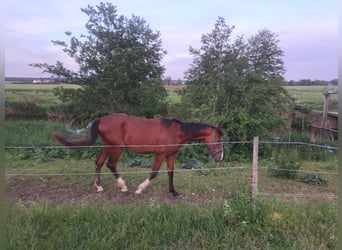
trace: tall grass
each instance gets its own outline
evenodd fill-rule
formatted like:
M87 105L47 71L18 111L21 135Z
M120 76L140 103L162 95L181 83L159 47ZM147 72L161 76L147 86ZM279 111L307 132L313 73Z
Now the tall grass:
M50 207L46 205L33 205L29 208L19 204L9 206L7 210L6 237L6 249L332 249L336 247L337 209L335 204L326 204L306 205L299 203L282 203L274 201L244 199L240 194L240 200L235 200L236 205L230 197L224 203L205 207L197 207L184 204L180 206L172 205L162 205L153 203L130 206L115 205L111 206L99 205L90 207L85 205L77 207L65 206Z
M18 120L20 121L6 121L5 124L6 137L5 144L7 146L34 146L39 147L52 145L54 142L49 136L48 132L56 130L62 131L65 133L71 134L71 132L65 128L63 124L45 121L44 120L36 121Z

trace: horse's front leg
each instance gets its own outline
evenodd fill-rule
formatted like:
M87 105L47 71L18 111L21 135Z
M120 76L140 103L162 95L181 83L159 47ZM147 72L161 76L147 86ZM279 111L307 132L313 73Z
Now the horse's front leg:
M167 161L167 165L169 181L169 192L170 192L175 196L179 195L179 193L175 191L173 179L174 173L174 167L175 155L170 155L172 156L168 156Z
M126 186L125 182L121 177L118 172L116 168L116 164L119 159L122 152L122 149L116 149L116 150L111 152L111 157L110 155L109 159L107 163L107 166L111 171L115 177L117 181L118 185L122 192L127 192L128 190L127 186Z
M95 176L93 182L93 186L96 188L97 192L103 192L103 188L100 184L100 177L101 169L107 157L108 153L103 149L102 149L99 155L96 160L95 172Z
M157 175L159 170L162 163L165 158L165 156L163 155L156 155L155 159L154 160L152 171L149 177L150 178L148 178L138 186L138 188L135 192L135 194L140 195L142 192Z

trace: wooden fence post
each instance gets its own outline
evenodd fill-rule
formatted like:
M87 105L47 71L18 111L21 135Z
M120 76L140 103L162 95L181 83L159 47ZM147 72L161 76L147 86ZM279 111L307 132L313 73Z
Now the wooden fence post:
M257 136L253 138L253 155L252 172L252 177L251 175L252 183L252 195L253 199L257 194L258 178L258 151L259 137Z

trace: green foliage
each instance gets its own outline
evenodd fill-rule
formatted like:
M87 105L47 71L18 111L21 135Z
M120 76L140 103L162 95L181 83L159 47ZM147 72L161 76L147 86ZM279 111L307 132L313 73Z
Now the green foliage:
M300 118L294 118L292 124L292 128L296 130L297 131L308 131L308 130L310 127L310 121L306 119Z
M128 167L137 167L137 166L145 168L152 168L152 162L148 160L146 160L141 157L136 157L134 158L129 160L127 164Z
M5 124L6 137L5 138L5 146L8 147L7 151L10 152L20 159L33 159L41 162L45 162L57 159L65 159L70 157L88 159L94 159L99 152L99 148L91 148L82 152L78 152L67 150L61 147L54 148L50 148L51 145L59 146L50 138L48 133L52 131L59 131L71 137L81 135L74 131L67 129L64 124L40 120L41 121L31 121L21 120L19 121L7 121ZM84 133L88 133L87 129Z
M321 139L317 139L315 143L316 144L322 146L317 146L311 145L313 146L303 145L296 145L292 147L297 153L299 158L303 160L325 161L329 160L333 160L337 158L337 147L338 147L337 143L332 141ZM291 133L290 141L295 142L300 142L304 143L311 144L311 141L309 136L304 133Z
M122 205L108 206L99 204L94 206L82 205L78 206L58 205L53 207L46 205L32 205L26 208L23 204L9 205L6 210L6 222L5 227L6 249L143 249L278 249L316 249L324 247L328 249L335 249L337 242L337 208L336 204L327 203L306 205L301 203L281 203L277 201L252 200L244 190L241 194L236 193L234 197L228 199L222 205L204 206L193 206L181 203L180 205L169 205L161 204L157 201L152 201L148 204L137 204L133 206L126 206Z
M267 201L260 198L253 198L249 184L238 181L236 189L226 199L223 204L223 212L224 218L228 226L233 228L237 226L241 226L252 227L257 226L260 230L265 227L269 226L272 223L270 215L271 213L271 203L267 202Z
M197 159L187 158L185 159L183 159L180 165L181 168L184 169L198 169L202 168L203 164L199 161Z
M292 150L286 150L288 151L283 151L275 152L273 158L273 162L274 166L270 167L268 171L270 175L271 176L286 179L295 179L298 175L298 170L299 170L301 166L301 162L300 162L296 151Z
M327 180L325 179L324 179L318 175L306 174L308 175L303 176L301 179L302 182L312 185L316 185L323 186L328 184Z
M95 7L89 6L81 10L90 18L85 26L88 33L79 38L72 36L72 32L65 32L70 42L60 41L53 41L54 45L60 46L64 52L79 64L79 72L74 72L68 69L60 61L53 65L38 63L31 65L40 68L47 72L62 78L65 82L81 84L82 88L70 90L62 87L57 89L55 93L64 102L69 104L73 116L80 119L90 119L105 114L116 112L121 112L139 116L151 117L157 115L164 115L166 111L166 91L163 86L162 77L165 68L160 64L165 52L161 47L160 33L152 31L144 19L134 15L130 18L117 14L116 6L110 3L101 3Z
M250 140L256 135L264 135L274 128L284 127L284 122L277 113L292 107L292 100L283 87L284 64L282 60L283 53L278 44L277 35L266 29L262 30L246 41L242 36L232 40L233 27L226 24L224 18L218 18L214 28L211 33L203 35L201 40L202 44L198 50L190 46L190 52L194 57L193 64L187 72L187 86L181 93L183 106L188 107L188 118L222 123L226 137L231 141L239 141ZM248 150L243 144L230 149L231 154L239 154Z
M53 144L53 140L49 136L47 132L57 130L69 135L73 134L62 124L56 123L41 120L39 121L34 121L20 120L18 121L6 121L5 124L6 137L5 138L5 146L15 146L38 147L49 146Z
M10 116L15 117L15 116L23 118L30 118L28 119L37 118L39 119L45 117L47 109L41 106L37 105L37 102L33 100L27 100L25 101L5 101L5 108L10 111Z

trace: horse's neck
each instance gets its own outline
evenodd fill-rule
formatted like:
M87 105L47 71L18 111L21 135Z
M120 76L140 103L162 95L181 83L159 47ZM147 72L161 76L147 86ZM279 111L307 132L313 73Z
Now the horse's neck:
M205 131L201 131L203 132L191 133L190 133L186 135L185 134L182 140L182 143L187 143L195 141L204 141L204 139L207 134Z
M179 124L182 135L182 139L183 143L187 143L193 141L204 141L205 137L208 136L208 132L207 130L209 126L208 124L192 122L180 122Z

